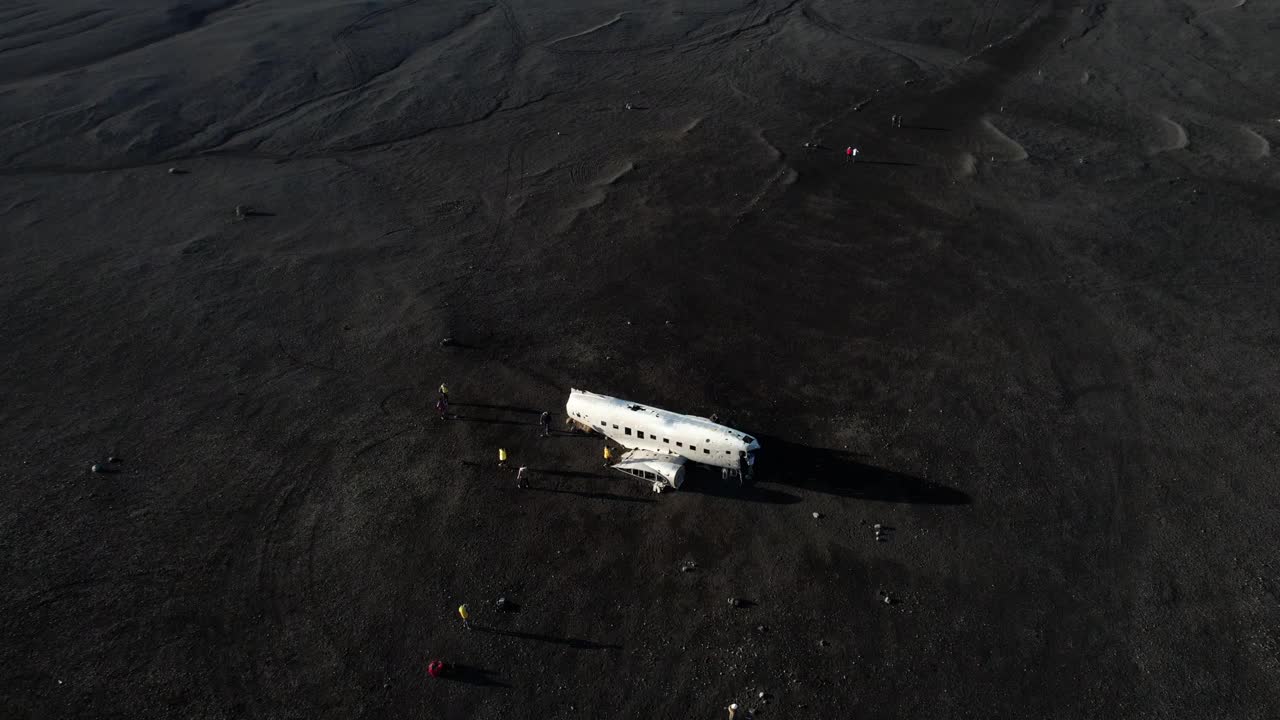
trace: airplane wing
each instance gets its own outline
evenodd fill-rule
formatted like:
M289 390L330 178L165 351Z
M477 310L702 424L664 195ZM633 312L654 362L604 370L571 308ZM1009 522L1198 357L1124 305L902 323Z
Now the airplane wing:
M678 489L684 480L686 459L680 456L643 450L629 450L612 467L616 470L653 483L657 486L663 485Z

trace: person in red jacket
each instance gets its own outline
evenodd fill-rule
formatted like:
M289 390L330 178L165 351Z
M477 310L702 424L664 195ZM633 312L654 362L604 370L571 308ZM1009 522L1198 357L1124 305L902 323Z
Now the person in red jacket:
M430 676L434 678L439 678L444 676L447 671L447 665L439 659L430 661L427 667L427 671Z

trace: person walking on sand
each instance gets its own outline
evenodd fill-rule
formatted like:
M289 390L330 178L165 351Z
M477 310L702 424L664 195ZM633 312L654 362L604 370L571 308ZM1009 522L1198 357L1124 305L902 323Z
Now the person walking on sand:
M603 449L603 463L604 467L608 467L612 458L612 454L611 450L608 445L605 445Z
M448 402L447 398L442 396L437 400L436 407L440 419L446 419L448 408Z
M498 453L499 462L498 463L499 468L506 468L508 459L507 451L503 448L499 448Z
M468 606L465 603L459 606L458 611L465 629L472 630L472 627L469 620L470 615Z
M518 468L516 479L518 489L523 489L528 488L528 469L525 465Z
M551 434L549 430L551 417L549 411L543 411L540 416L539 420L542 430L543 437L547 437Z
M848 162L856 162L856 158L860 151L855 147L850 146L846 148L846 156Z

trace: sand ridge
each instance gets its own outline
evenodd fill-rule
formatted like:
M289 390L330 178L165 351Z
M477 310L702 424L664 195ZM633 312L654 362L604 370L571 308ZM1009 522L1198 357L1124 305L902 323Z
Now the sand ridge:
M1155 118L1160 128L1157 141L1149 147L1149 152L1155 154L1187 148L1189 142L1188 135L1185 129L1182 125L1166 116L1157 114Z
M1253 129L1246 126L1241 126L1240 129L1250 147L1249 155L1254 159L1261 159L1270 156L1271 152L1270 144L1268 140Z

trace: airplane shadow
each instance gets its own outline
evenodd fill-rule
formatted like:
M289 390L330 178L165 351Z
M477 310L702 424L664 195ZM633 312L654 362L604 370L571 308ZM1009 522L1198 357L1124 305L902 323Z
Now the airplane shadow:
M500 629L486 626L474 626L475 631L527 640L532 640L567 646L575 649L588 650L615 650L622 649L620 645L603 643L574 638L564 638L542 634Z
M504 688L510 688L510 685L495 678L495 672L472 666L457 664L450 664L447 679L478 686Z
M713 470L686 466L686 479L679 492L684 493L695 493L712 497L726 498L735 500L779 504L794 504L802 501L799 496L782 491L751 484L740 486L736 480L724 480L718 470Z
M858 499L911 504L959 505L970 504L971 498L963 491L920 478L858 462L854 453L807 446L772 437L758 436L761 444L756 470L756 480Z

